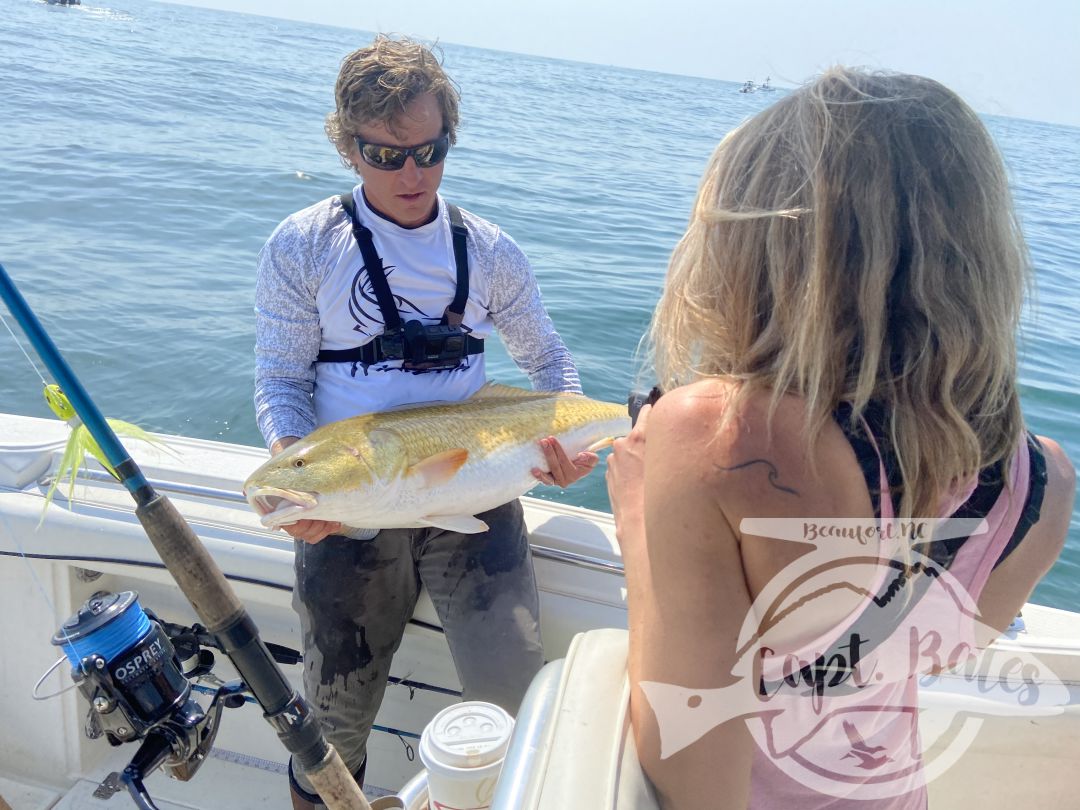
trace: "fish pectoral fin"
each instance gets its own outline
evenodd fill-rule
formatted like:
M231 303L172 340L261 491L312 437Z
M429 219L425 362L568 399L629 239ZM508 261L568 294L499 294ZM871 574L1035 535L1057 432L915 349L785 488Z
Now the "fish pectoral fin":
M485 522L471 515L426 515L418 521L425 525L466 534L473 534L487 531L490 527Z
M406 472L407 476L419 475L424 486L433 487L443 484L451 480L468 459L468 451L463 448L455 448L428 457L409 467Z

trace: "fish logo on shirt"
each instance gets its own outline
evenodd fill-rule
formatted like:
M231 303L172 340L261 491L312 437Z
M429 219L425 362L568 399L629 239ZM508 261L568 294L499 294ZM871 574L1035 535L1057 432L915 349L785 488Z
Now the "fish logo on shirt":
M371 280L365 264L354 276L350 289L349 312L355 322L353 330L367 337L373 337L384 330L385 324ZM407 298L393 292L391 287L391 293L395 306L404 317L413 314L429 320L435 320ZM392 265L384 267L384 273L388 280L397 267Z

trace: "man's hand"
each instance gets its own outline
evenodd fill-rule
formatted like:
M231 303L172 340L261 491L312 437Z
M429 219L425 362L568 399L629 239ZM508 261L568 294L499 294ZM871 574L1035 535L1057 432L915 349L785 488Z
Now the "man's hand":
M326 537L340 532L342 528L342 523L317 520L300 520L294 523L281 525L280 528L294 538L310 544L318 543Z
M548 437L538 442L544 454L548 469L532 468L532 474L537 480L549 485L557 485L564 488L585 476L595 468L599 459L597 453L587 452L580 452L572 461L568 456L558 440L554 437Z
M312 544L318 543L326 537L339 532L342 527L342 523L317 520L300 520L294 523L283 525L279 527L294 538ZM287 436L275 441L270 448L271 456L277 455L300 439L297 437Z

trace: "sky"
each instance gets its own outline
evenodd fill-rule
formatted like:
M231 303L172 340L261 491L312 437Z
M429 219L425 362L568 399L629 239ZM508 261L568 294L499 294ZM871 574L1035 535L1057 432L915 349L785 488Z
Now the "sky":
M736 81L771 79L775 86L795 86L835 63L889 69L929 76L954 89L979 112L1080 126L1080 3L1075 0L833 0L776 0L754 3L716 0L432 0L172 0L185 4L373 31L394 32L428 40L579 61Z

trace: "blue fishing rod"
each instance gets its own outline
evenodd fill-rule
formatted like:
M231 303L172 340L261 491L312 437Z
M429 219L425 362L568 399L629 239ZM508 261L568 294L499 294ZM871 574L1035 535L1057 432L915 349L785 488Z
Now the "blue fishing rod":
M1 264L0 296L136 503L135 514L161 559L218 646L230 657L246 688L264 710L264 715L329 807L339 810L370 810L370 806L335 749L327 743L307 702L288 683L258 632L257 627L197 535L167 497L155 491L87 393ZM157 767L167 764L173 777L188 778L205 758L217 726L215 706L205 713L190 697L190 685L177 665L174 649L159 623L148 618L132 592L94 595L58 632L52 643L62 646L73 667L72 674L91 704L91 723L114 744L141 739L143 744L121 778L138 807L154 808L141 780ZM235 688L214 698L223 705L234 705Z

